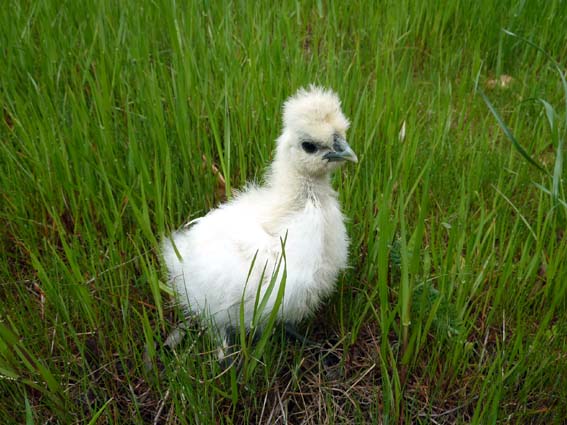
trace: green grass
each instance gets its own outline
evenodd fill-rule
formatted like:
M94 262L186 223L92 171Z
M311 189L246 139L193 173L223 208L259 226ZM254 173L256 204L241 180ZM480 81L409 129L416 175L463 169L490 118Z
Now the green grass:
M567 419L567 207L564 160L567 125L566 91L562 79L567 59L567 4L563 1L404 1L312 2L104 1L10 1L0 9L0 224L0 417L10 423L325 423L565 423ZM196 325L177 354L152 353L156 368L146 372L143 362L144 346L160 343L181 317L164 288L166 277L157 252L160 238L189 219L202 215L250 179L261 180L281 127L281 103L298 88L312 82L335 88L352 123L348 140L361 161L335 175L352 242L349 270L339 279L336 293L306 327L314 340L329 340L341 363L328 367L314 350L286 341L278 331L258 347L244 345L243 367L225 370L215 361L214 344Z

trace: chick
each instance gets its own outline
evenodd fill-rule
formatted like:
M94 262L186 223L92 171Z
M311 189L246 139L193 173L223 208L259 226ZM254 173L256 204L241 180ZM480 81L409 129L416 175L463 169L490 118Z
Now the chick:
M357 162L357 157L345 139L349 123L341 110L340 100L333 91L314 86L300 90L286 101L283 108L283 130L277 141L275 156L262 186L250 185L228 202L211 211L204 217L194 220L185 228L175 233L163 242L163 254L178 301L190 312L211 321L225 342L231 331L240 327L240 304L244 303L244 323L248 328L252 324L257 293L263 296L282 254L282 240L285 240L285 266L287 274L284 297L277 318L287 324L296 324L314 312L325 298L332 293L339 272L346 267L349 242L336 193L331 186L330 175L345 161ZM270 295L258 324L273 311L278 287ZM280 267L280 278L284 266Z

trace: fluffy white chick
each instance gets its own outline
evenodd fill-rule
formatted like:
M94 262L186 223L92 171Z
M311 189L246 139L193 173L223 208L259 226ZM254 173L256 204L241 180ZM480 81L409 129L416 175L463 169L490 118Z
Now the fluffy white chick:
M283 301L278 314L279 320L294 325L316 310L322 300L333 291L338 274L347 264L348 238L336 193L331 186L330 175L345 160L357 162L357 157L345 140L349 122L342 112L340 101L335 92L314 86L300 90L286 101L283 108L283 132L277 140L276 153L263 186L250 185L230 201L209 212L205 217L195 220L163 242L163 256L180 303L193 313L211 320L225 342L232 329L238 328L240 321L240 306L244 301L245 325L250 328L253 318L255 300L259 284L261 297L281 256L281 239L286 238L285 251L287 277ZM262 314L266 319L274 307L278 288L274 289ZM250 266L256 255L255 265L249 278ZM266 272L262 280L264 265Z

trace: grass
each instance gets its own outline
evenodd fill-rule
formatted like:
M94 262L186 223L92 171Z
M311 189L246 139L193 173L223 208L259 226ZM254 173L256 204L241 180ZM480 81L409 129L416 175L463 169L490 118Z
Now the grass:
M564 80L567 52L565 1L396 2L248 2L104 1L11 1L0 10L0 47L4 59L0 71L0 233L3 254L0 260L0 416L12 423L434 423L564 423L567 419L567 211L564 168L567 116ZM214 346L198 325L190 329L188 341L176 354L152 353L156 368L146 372L143 363L144 346L161 343L182 315L172 305L158 251L160 237L190 219L204 214L249 180L261 179L279 133L281 103L299 87L312 82L335 88L352 123L348 140L361 161L335 175L351 238L350 269L340 278L335 295L306 327L312 339L329 341L329 350L342 360L328 367L311 348L287 342L278 331L258 347L244 345L245 368L224 370L215 359Z

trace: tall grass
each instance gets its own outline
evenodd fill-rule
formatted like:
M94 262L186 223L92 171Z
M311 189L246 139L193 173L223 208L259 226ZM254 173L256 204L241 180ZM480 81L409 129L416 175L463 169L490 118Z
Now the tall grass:
M378 422L563 423L567 417L567 296L567 251L564 159L567 115L565 81L567 8L564 1L352 2L142 2L9 1L0 11L0 47L4 59L0 72L0 172L2 257L0 264L0 417L11 423L134 423ZM205 213L250 180L261 180L281 127L281 103L297 89L312 82L335 88L352 123L348 139L361 160L357 167L346 167L335 176L352 241L349 270L340 278L336 294L306 327L312 338L331 341L327 348L341 360L332 365L311 348L287 342L279 332L262 339L260 350L245 352L250 369L224 369L216 360L214 342L197 326L189 330L188 342L170 355L158 349L182 315L171 303L157 248L160 238L186 221ZM144 347L157 345L155 368L144 369Z

